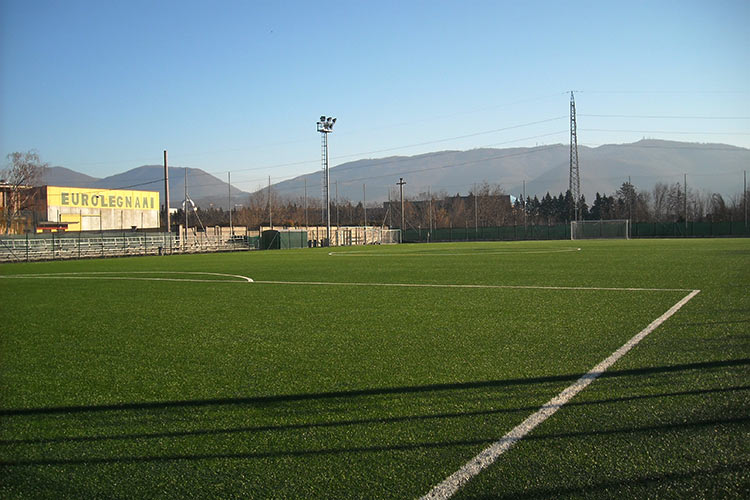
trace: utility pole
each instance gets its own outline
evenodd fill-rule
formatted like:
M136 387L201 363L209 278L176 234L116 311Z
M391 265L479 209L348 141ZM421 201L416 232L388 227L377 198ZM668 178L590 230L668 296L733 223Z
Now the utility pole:
M364 225L364 231L363 233L364 237L364 241L363 239L365 246L367 243L367 224L366 203L366 184L363 183L363 203Z
M228 191L229 213L230 236L230 237L234 235L233 231L232 216L232 212L231 189L231 172L228 172Z
M574 204L574 220L578 221L580 217L580 180L579 165L577 145L577 136L576 109L573 91L571 91L570 110L570 162L569 189L573 198Z
M527 222L527 218L526 213L527 215L526 204L526 195L525 180L523 180L523 196L522 203L523 211L524 231L526 231Z
M474 184L473 189L474 204L475 226L475 238L478 231L478 213L477 206L478 208L477 199L476 184Z
M169 233L171 232L170 214L170 205L169 182L168 171L167 150L164 150L164 168L165 190L165 208L166 232Z
M271 194L271 178L269 175L268 180L268 199L269 221L269 229L273 229L272 220L272 215Z
M432 230L432 224L433 220L432 213L432 203L431 186L428 187L429 207L428 215L429 219L429 232L431 236Z
M304 179L304 209L305 227L307 230L308 226L308 221L307 200L307 185L306 176Z
M632 177L628 176L628 190L629 188L628 197L628 202L629 224L631 228L632 226L632 200L634 193L634 191L631 182L631 178Z
M401 225L402 239L403 237L403 233L405 229L404 227L405 225L404 203L403 194L403 185L406 184L403 180L403 178L400 178L400 181L396 184L399 185L400 191L401 213Z
M184 245L188 244L187 243L188 219L188 188L187 171L187 167L185 167L184 174L185 178L184 179L184 187L185 195L183 208L184 212L185 223L184 228Z

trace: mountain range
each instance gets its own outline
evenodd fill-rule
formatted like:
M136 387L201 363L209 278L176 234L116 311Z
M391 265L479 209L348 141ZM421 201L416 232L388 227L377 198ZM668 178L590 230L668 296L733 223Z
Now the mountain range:
M103 178L96 178L59 166L46 168L43 174L42 183L49 185L105 189L127 189L149 191L159 191L161 200L165 200L164 181L164 165L145 165L117 174ZM226 182L200 169L195 168L169 167L170 207L175 208L181 207L184 199L186 174L187 174L189 196L198 206L205 208L212 206L226 208L228 204L229 189ZM240 203L250 195L232 185L231 192L233 202Z
M437 152L405 157L401 156L353 161L330 169L331 195L333 199L337 181L339 198L361 201L365 183L368 202L385 200L398 197L398 180L404 178L405 196L416 196L427 191L466 195L476 183L487 182L501 187L506 193L516 196L524 194L542 197L548 192L554 195L565 192L569 188L570 145L557 144L536 147ZM578 153L581 190L588 200L593 200L596 193L613 194L628 178L637 189L650 191L657 182L670 184L682 182L686 174L689 189L705 190L730 196L742 192L743 170L750 166L750 149L721 144L702 144L648 139L632 143L594 147L578 146ZM285 195L302 196L306 180L308 192L319 198L322 174L318 171L276 184L274 189Z
M558 144L535 147L498 149L483 148L465 151L443 151L416 155L357 160L332 167L330 173L332 199L337 193L340 200L362 201L364 184L368 203L384 201L398 196L396 182L403 177L405 196L412 197L428 191L450 194L467 194L475 183L485 182L499 186L507 193L517 196L522 194L543 196L548 192L554 195L568 189L570 149L568 145ZM686 175L689 188L720 193L729 197L742 191L743 172L750 164L750 149L721 144L702 144L648 139L629 144L605 145L594 147L579 146L578 151L581 190L589 201L598 193L613 194L628 178L638 190L649 190L658 182L671 184L683 181ZM100 180L59 166L45 170L44 183L52 185L114 189L158 190L164 200L163 165L145 165ZM173 208L181 206L185 189L185 174L187 170L190 196L200 207L214 206L226 208L228 204L228 183L200 169L169 167L171 204ZM308 198L321 198L321 171L317 170L271 186L282 197L303 198L306 186ZM233 203L245 203L250 193L231 186Z

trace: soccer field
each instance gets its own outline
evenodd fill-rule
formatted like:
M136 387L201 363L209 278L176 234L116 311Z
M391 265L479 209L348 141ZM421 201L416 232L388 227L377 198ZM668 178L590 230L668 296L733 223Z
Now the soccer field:
M697 240L560 241L401 245L9 264L0 266L0 497L5 498L416 498L430 494L437 498L695 498L747 498L750 483L750 239L703 239Z

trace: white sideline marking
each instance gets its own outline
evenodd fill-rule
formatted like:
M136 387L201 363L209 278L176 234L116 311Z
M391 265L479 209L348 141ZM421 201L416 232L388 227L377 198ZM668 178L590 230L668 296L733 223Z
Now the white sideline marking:
M471 479L494 462L506 451L584 389L649 334L674 314L701 290L693 290L687 295L622 346L580 378L549 401L536 412L527 418L497 441L481 452L425 495L419 500L448 499Z
M471 284L430 284L408 283L378 283L356 282L335 282L291 281L259 280L252 281L257 284L278 284L301 285L342 286L368 286L391 287L414 287L437 288L467 288L490 289L521 289L564 290L617 291L654 291L677 292L688 292L692 290L688 289L654 288L610 287L590 287L556 286L514 285L493 285Z
M221 273L203 272L165 271L102 271L98 272L80 272L58 273L34 274L0 275L0 278L36 278L59 279L91 279L116 280L168 281L203 282L217 283L220 282L236 282L238 281L208 279L182 278L135 277L127 276L115 276L125 274L168 274L191 275L204 275L226 277L238 278L246 282L254 282L251 278L245 276ZM112 276L103 276L105 275L114 275Z

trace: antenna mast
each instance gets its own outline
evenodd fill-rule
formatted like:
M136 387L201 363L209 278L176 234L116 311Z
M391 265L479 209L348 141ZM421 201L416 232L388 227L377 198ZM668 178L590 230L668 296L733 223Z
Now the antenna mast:
M581 210L580 203L580 178L578 157L577 142L576 110L575 105L574 94L571 90L570 111L570 162L569 189L573 198L574 204L574 220L579 221Z

